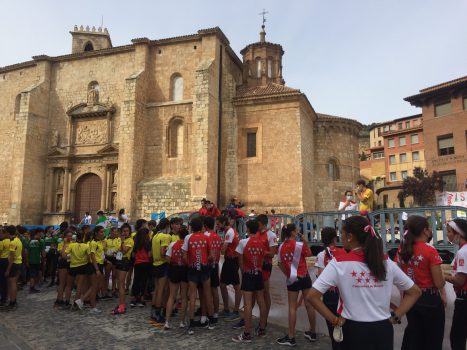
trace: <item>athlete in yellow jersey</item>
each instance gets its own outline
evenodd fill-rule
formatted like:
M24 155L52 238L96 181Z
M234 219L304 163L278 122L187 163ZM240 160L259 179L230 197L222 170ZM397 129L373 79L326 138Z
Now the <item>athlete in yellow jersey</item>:
M17 234L16 227L11 225L6 227L6 231L7 231L10 237L9 255L7 268L4 275L8 276L8 292L10 301L8 306L11 310L17 307L17 303L16 299L17 295L17 280L19 275L20 269L22 262L22 255L23 247L22 243Z
M8 267L8 260L10 253L10 239L8 234L6 230L0 227L0 306L5 306L7 301L8 295L8 280L5 274Z
M105 268L105 286L109 286L110 275L112 275L112 295L116 296L117 277L116 262L116 255L121 245L121 240L118 228L111 228L110 232L110 236L105 240L106 244L106 249L105 253L106 257ZM102 298L107 299L108 295L106 295Z
M69 306L69 296L66 303L63 299L66 284L67 286L68 272L70 264L67 255L68 254L67 249L72 241L72 231L66 231L64 239L57 244L57 250L60 254L58 260L58 270L59 282L57 290L57 297L54 306L57 307L63 306L65 307ZM71 284L69 289L71 293L72 288Z

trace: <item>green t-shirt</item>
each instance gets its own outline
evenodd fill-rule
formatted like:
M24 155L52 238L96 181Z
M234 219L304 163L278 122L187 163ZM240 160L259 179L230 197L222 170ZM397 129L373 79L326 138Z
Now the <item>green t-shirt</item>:
M47 235L44 239L44 242L46 247L48 246L50 247L52 245L53 241L53 237L47 237Z
M28 254L29 260L29 264L40 264L41 262L41 253L43 249L43 246L40 240L32 239L31 239L27 247Z

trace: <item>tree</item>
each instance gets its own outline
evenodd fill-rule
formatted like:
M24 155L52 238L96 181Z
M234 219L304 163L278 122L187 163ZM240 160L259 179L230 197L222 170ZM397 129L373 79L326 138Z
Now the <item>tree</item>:
M398 194L398 199L402 202L409 196L413 196L414 202L417 206L426 206L435 202L435 191L442 191L444 183L438 173L434 172L430 175L427 170L416 166L413 171L413 176L405 178L402 184L402 190Z

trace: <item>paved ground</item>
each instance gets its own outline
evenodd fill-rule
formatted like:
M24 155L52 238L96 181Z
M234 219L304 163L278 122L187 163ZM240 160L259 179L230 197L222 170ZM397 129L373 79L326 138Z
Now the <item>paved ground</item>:
M125 315L115 316L110 315L110 310L117 304L113 301L102 302L97 306L102 309L103 313L99 315L91 315L87 310L74 312L55 309L52 306L55 299L55 292L52 287L38 294L30 295L24 291L19 292L18 301L19 305L17 311L0 311L0 350L7 350L74 349L113 349L117 350L130 349L152 349L156 348L175 349L237 349L241 348L262 349L283 349L274 341L285 333L285 329L272 325L268 325L268 336L264 338L255 338L250 345L233 343L230 338L240 332L231 328L231 323L220 320L217 328L211 331L203 329L196 330L195 335L189 336L185 331L175 328L169 331L164 331L150 324L148 320L150 307L129 309ZM330 338L320 335L318 343L311 343L303 337L303 333L297 333L297 349L330 349ZM178 325L178 319L174 319L173 326Z

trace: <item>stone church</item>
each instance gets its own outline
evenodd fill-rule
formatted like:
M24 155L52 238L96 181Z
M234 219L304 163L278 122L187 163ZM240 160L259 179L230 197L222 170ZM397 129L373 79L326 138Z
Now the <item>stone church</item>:
M95 212L100 209L111 213L125 207L132 221L139 217L149 217L151 213L163 211L169 213L197 209L201 198L211 199L222 208L234 195L246 203L246 210L254 209L259 212L273 208L280 213L294 213L335 209L345 189L352 188L359 175L358 136L361 124L353 120L316 113L307 97L300 90L286 86L282 72L283 46L266 41L264 26L258 42L247 45L237 56L220 28L202 29L195 34L163 39L136 38L128 45L114 47L107 29L75 26L72 32L72 53L60 56L37 55L29 61L0 68L0 151L4 158L0 170L0 220L13 224L56 224L64 220L80 221L85 211Z

